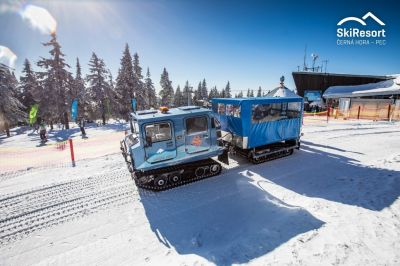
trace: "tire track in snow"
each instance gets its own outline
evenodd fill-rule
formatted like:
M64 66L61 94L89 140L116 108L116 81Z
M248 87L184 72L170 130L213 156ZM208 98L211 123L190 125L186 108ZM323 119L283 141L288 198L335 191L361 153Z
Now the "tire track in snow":
M0 199L0 246L15 240L25 237L36 231L69 221L96 212L100 210L125 204L139 199L138 192L127 171L119 171L99 176L76 180L22 192L18 193L9 194Z

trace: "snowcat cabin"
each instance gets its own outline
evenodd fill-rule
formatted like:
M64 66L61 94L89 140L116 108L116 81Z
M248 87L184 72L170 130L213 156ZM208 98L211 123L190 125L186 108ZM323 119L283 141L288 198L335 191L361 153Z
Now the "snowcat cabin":
M212 108L221 124L222 134L223 140L233 146L238 153L249 158L255 163L261 162L283 156L291 154L294 148L299 148L300 144L300 133L302 121L303 99L300 97L261 97L257 98L221 98L213 99L212 104Z
M221 144L217 137L221 135L219 125L211 110L194 106L188 106L170 109L164 107L159 110L153 110L139 111L131 115L131 128L133 133L125 137L124 141L121 142L121 148L131 172L135 173L135 176L146 176L141 179L141 184L154 185L150 180L159 181L157 175L150 174L146 175L147 172L151 173L160 172L164 173L163 180L156 184L160 189L169 183L176 183L184 177L183 173L187 173L191 171L194 165L198 162L216 165L212 171L216 173L220 171L220 164L208 158L216 156L227 159L226 150ZM199 178L210 173L210 166L205 165L193 175ZM175 177L175 181L169 180L169 175L174 176L175 169L180 169L179 177ZM179 167L190 163L192 167Z

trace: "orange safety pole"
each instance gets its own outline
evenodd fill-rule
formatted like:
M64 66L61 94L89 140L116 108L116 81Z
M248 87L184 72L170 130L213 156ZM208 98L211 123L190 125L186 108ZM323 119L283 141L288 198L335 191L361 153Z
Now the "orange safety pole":
M327 114L327 124L329 120L330 111L330 108L328 105Z
M359 105L358 107L358 112L357 117L358 121L360 117L360 111L361 107Z
M388 112L387 117L389 121L390 119L391 105L392 104L389 104L388 107Z
M72 139L69 139L70 149L71 157L72 165L73 167L77 166L75 164L74 151L73 147L73 143Z

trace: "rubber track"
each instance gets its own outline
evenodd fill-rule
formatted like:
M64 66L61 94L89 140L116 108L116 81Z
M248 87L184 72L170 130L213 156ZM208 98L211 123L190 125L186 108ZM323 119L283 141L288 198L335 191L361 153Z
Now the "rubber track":
M173 166L160 169L152 170L146 172L139 175L154 175L178 171L183 169L187 171L193 172L196 168L204 166L209 166L213 164L217 164L220 166L218 171L215 173L209 173L201 177L196 177L186 178L176 183L169 183L165 186L161 187L153 186L155 185L140 184L134 176L133 177L137 186L141 188L153 191L163 191L184 185L190 183L200 180L219 175L222 171L222 167L219 163L212 159L205 159L207 160L198 161L191 164L177 166Z
M260 159L256 159L252 157L249 158L249 160L254 164L259 164L264 162L273 160L284 157L291 155L293 153L293 149L288 150L290 151L282 151L271 154L261 157L258 158Z

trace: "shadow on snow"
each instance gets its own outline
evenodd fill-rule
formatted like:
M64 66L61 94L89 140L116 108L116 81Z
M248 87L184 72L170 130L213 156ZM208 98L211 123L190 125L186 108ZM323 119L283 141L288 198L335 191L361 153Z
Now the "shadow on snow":
M216 177L187 186L156 194L142 190L140 192L143 205L152 230L162 244L169 248L173 248L180 254L196 254L218 265L230 265L234 263L246 263L271 251L295 236L320 227L324 224L304 209L284 203L267 192L262 190L248 178L236 171L220 177Z
M176 250L180 254L196 254L218 265L230 265L234 263L244 263L268 253L297 235L319 228L325 223L312 216L304 208L288 205L257 186L249 173L233 169L224 175L160 193L153 193L139 189L143 205L152 230L161 243ZM302 195L319 198L378 211L391 205L400 195L400 172L391 170L363 166L353 159L320 150L321 146L308 142L292 156L258 165L250 165L249 170L265 179ZM334 147L323 146L328 149L339 150ZM351 151L339 151L352 153Z
M388 207L400 196L400 172L398 171L362 165L354 159L320 150L321 147L334 150L340 150L335 147L325 146L308 142L302 142L302 147L300 151L296 151L293 156L284 159L271 162L269 166L265 167L259 165L252 168L252 171L281 186L300 194L310 197L322 198L328 200L350 205L358 206L375 211L379 211L386 207ZM353 153L355 152L341 150L344 152Z

